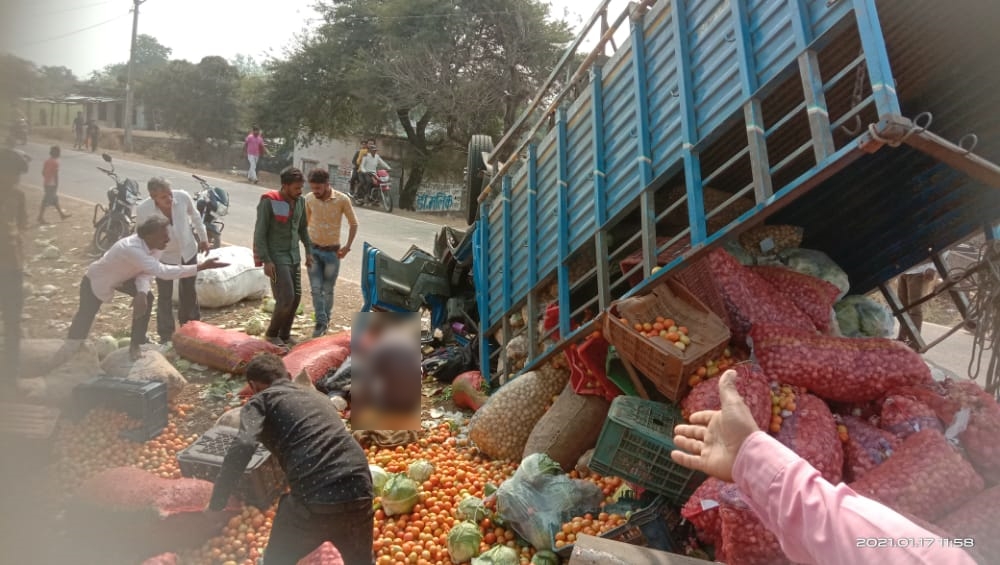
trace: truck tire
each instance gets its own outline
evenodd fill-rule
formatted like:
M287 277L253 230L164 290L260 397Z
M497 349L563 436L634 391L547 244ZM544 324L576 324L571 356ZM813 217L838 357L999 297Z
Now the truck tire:
M467 220L468 225L474 224L478 216L479 210L478 199L487 181L481 173L486 170L486 164L481 153L489 153L493 151L494 145L491 137L487 135L473 135L468 147L467 178L466 182Z

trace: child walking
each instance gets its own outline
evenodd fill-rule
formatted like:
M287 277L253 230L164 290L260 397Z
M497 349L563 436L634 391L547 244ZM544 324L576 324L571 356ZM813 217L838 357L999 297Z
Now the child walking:
M52 146L50 150L50 158L44 162L42 171L43 179L44 193L38 218L38 224L46 224L44 217L44 213L47 207L51 206L56 208L63 220L71 216L70 214L64 213L60 206L57 193L58 188L59 166L59 160L61 151L59 146Z

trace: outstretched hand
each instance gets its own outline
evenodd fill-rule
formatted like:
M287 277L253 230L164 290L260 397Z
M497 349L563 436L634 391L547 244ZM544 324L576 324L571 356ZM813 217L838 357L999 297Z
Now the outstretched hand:
M727 482L733 482L732 472L735 461L743 442L758 428L749 409L736 389L737 372L728 369L719 380L721 411L700 411L690 416L690 424L676 425L674 442L679 449L670 452L673 461L685 467L703 472Z

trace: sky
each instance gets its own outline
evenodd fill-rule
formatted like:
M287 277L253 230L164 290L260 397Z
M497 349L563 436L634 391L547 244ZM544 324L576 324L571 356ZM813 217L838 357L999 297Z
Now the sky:
M196 62L206 55L218 55L230 59L239 54L249 55L262 62L269 56L280 56L306 28L316 25L317 15L313 8L314 0L146 0L140 7L139 33L151 35L173 50L172 57ZM67 66L81 79L109 64L128 61L132 21L130 0L0 0L0 52L10 52L41 65ZM600 0L549 0L553 15L562 15L577 30L593 12ZM626 6L626 0L612 0L612 18Z

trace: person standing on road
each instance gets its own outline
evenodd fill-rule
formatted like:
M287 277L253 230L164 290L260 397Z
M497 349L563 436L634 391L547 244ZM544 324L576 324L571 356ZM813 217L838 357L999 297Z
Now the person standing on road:
M84 149L85 143L85 130L86 122L83 116L83 113L78 111L76 117L74 118L73 125L75 137L74 145L74 149L80 150Z
M377 148L373 142L368 146L368 152L362 157L360 168L361 186L362 190L361 194L363 198L367 198L371 190L373 181L372 177L377 174L378 170L383 169L387 171L391 171L391 167L378 155Z
M266 148L258 126L254 125L251 132L245 140L244 149L249 165L247 176L249 182L258 184L259 180L257 176L257 167L260 158L266 155Z
M147 189L150 197L138 206L136 214L139 223L155 217L168 222L170 239L161 255L161 261L168 265L196 265L198 252L208 253L209 247L206 229L196 208L193 198L185 191L171 189L169 182L160 176L148 180ZM157 330L161 343L169 343L176 328L173 310L173 279L157 278ZM181 327L189 321L200 320L200 311L197 297L195 276L179 280L179 304L177 312L177 321Z
M906 308L918 336L921 332L923 320L923 304L911 306L923 299L928 292L928 288L935 279L937 272L932 262L925 262L906 271L899 276L897 287L897 295L905 310ZM903 324L900 324L897 340L901 341L912 347L916 345L911 339ZM947 251L942 254L942 260L947 264Z
M0 309L2 309L4 334L3 343L3 364L9 380L3 383L13 385L20 376L21 319L24 305L23 287L24 277L24 261L22 235L27 228L27 216L25 195L17 186L22 175L28 173L28 162L23 155L13 149L2 149L0 153L0 195L6 203L0 209L0 226L3 232L0 242Z
M222 461L207 511L218 512L225 508L256 451L258 440L276 458L287 479L291 491L281 496L263 559L263 565L293 565L327 541L333 543L347 565L373 565L374 488L365 452L344 425L334 405L323 395L295 384L280 357L267 353L256 356L246 367L246 378L255 395L241 409L239 434Z
M60 206L58 198L59 166L59 160L61 153L60 147L53 145L50 149L50 157L43 165L42 173L43 179L44 194L39 212L37 223L42 226L47 223L44 219L44 212L49 207L55 207L63 220L69 218L70 214L64 213Z
M87 135L89 142L91 152L93 153L97 151L99 143L100 132L100 128L95 120L90 120L87 130Z
M111 301L117 290L133 297L133 309L130 348L130 354L133 360L140 358L140 346L148 342L146 335L152 311L153 297L151 289L152 281L157 278L174 280L195 277L199 271L228 266L215 258L211 258L200 264L178 266L162 264L160 257L170 240L169 221L159 217L152 217L140 224L135 233L118 241L99 259L88 267L80 285L80 304L68 332L68 354L79 346L88 336L94 321L103 303Z
M299 247L300 241L306 250L305 261L308 270L312 265L311 242L309 237L305 207L302 190L305 180L301 170L290 166L280 174L281 187L280 191L270 191L261 196L257 209L257 215L254 233L254 252L256 266L262 266L270 281L275 304L270 323L265 335L266 339L273 344L283 347L296 343L291 337L292 325L301 300L301 257Z
M350 198L338 191L334 191L330 186L328 170L314 169L308 174L311 193L305 197L306 218L311 246L312 265L308 271L315 315L315 325L313 337L319 337L327 333L334 301L334 290L340 267L340 262L350 251L358 230L358 222ZM345 217L348 221L349 231L347 244L342 246L340 242L342 221Z

